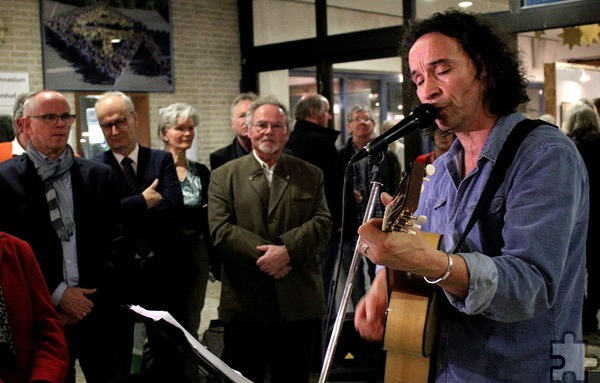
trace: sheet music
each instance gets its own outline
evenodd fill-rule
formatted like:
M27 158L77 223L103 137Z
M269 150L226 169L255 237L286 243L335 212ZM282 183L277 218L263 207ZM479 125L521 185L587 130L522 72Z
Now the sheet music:
M191 347L195 350L199 357L210 364L232 382L237 383L253 383L249 379L245 378L241 373L233 369L212 353L193 336L167 311L152 310L148 310L138 305L131 305L127 307L135 313L144 317L151 319L156 322L162 320L174 326L182 331Z

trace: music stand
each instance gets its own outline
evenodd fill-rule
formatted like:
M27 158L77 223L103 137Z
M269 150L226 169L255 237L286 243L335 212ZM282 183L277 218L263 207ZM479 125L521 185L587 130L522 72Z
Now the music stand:
M200 368L207 372L210 376L217 379L221 383L253 383L249 379L245 378L242 374L230 367L211 352L186 330L168 312L164 311L147 310L137 305L132 305L127 308L143 318L147 325L152 326L157 332L163 336L178 350L186 356L195 364Z

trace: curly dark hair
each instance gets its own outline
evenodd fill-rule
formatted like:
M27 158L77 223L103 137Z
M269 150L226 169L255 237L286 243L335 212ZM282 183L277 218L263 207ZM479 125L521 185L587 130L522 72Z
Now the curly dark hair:
M404 33L399 50L399 54L407 68L408 52L416 41L422 36L429 33L438 32L457 40L475 65L478 79L484 82L486 89L484 100L494 115L503 115L511 113L522 103L530 101L526 91L529 82L525 77L525 73L518 52L510 47L496 27L483 15L452 9L442 13L436 13L424 20L416 20L410 23Z

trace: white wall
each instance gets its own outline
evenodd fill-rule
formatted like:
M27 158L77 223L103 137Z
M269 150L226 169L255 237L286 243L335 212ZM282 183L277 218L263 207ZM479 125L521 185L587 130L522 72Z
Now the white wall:
M568 109L568 104L572 104L583 98L591 100L600 96L600 67L580 66L569 64L557 63L556 68L556 111L557 123L560 124L563 122L565 113ZM589 77L589 81L585 82L580 81L584 70Z

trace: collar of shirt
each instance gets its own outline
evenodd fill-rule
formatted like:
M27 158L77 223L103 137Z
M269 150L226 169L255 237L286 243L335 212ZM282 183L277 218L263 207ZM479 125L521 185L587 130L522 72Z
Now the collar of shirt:
M14 156L18 156L24 153L25 153L25 149L22 147L18 141L18 140L15 136L15 138L12 142L12 155Z
M135 172L137 173L137 169L139 150L139 144L136 144L135 148L133 150L127 157L128 157L133 161L132 166ZM122 155L115 152L113 152L113 154L121 167L122 168L123 167L121 163L121 161L126 157Z
M269 167L266 163L259 158L255 150L252 151L254 157L259 163L264 173L267 178L269 186L271 186L273 175L274 170L277 164L276 162L270 169Z

